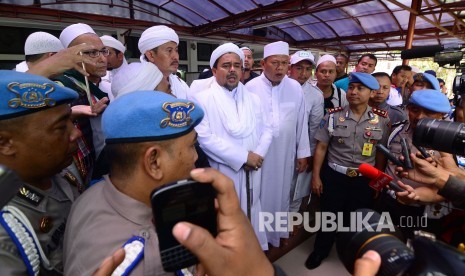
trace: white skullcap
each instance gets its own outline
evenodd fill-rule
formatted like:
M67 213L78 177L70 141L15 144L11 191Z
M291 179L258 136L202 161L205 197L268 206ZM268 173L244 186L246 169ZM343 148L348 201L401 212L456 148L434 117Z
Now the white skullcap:
M246 47L241 47L240 50L245 51L243 50L248 50L252 52L252 50L250 48Z
M112 37L113 36L104 35L99 38L101 39L104 46L113 48L123 53L126 51L126 47L118 40Z
M25 42L24 49L25 55L31 55L47 53L54 53L59 51L63 49L63 47L59 39L52 35L48 33L44 32L37 32L30 34L27 38Z
M292 55L290 60L290 64L293 65L303 60L306 60L310 62L314 65L315 65L314 57L312 53L309 51L298 51Z
M73 24L65 28L61 33L59 38L63 46L63 47L68 48L69 45L74 39L83 34L90 33L96 34L95 32L89 25L81 23L76 23L78 24Z
M289 55L289 47L288 43L281 41L277 41L279 42L275 42L265 45L264 50L264 58L266 58L273 55Z
M232 43L226 43L221 45L214 50L211 55L210 62L210 67L213 68L215 62L223 55L227 53L235 53L239 56L242 61L244 61L245 57L243 51L240 50L238 46Z
M172 41L179 45L179 38L175 31L169 27L162 25L154 26L147 29L143 32L139 40L138 45L139 50L143 56L147 51L148 51L168 42Z
M316 67L317 67L322 63L328 61L332 62L336 65L337 63L335 57L332 55L326 54L322 56L318 59L318 61Z
M111 84L111 90L115 98L133 91L148 90L154 90L163 78L162 72L153 64L149 62L134 62L120 69L115 75Z

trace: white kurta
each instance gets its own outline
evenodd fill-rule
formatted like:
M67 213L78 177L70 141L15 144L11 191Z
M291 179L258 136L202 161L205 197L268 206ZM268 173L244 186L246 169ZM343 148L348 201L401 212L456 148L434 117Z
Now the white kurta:
M172 94L175 96L180 99L187 99L188 92L189 90L189 86L180 78L176 75L172 74L170 74L169 78L169 82L171 86Z
M324 115L324 98L320 90L308 82L305 82L302 86L302 90L304 97L306 108L306 115L308 119L308 129L311 154L313 156L316 146L316 140L314 137L321 121ZM296 181L295 189L291 192L291 200L298 200L310 194L310 188L311 172L304 172L294 176L293 181ZM290 211L298 211L299 206L296 206L297 209Z
M261 196L262 210L274 214L277 212L287 212L289 209L290 197L290 188L295 169L296 159L310 157L310 150L308 134L308 120L305 109L305 103L303 97L302 88L298 82L285 76L279 85L273 86L263 73L258 77L253 79L246 84L247 89L260 97L261 101L265 108L265 119L272 122L272 128L273 138L262 168L262 179ZM268 242L275 246L279 246L280 238L287 238L289 234L286 230L285 232L267 232Z
M221 103L231 105L236 109L236 98L237 94L236 89L231 92L220 86L215 81L209 89L193 94L192 99L196 102L201 105L204 110L205 114L201 123L195 128L198 134L198 140L201 147L208 156L211 167L217 169L229 177L234 181L236 191L239 197L242 210L247 214L247 204L246 173L242 165L247 162L248 151L245 139L236 138L230 134L223 121L220 114L219 107L212 93L225 93L227 102ZM261 156L266 158L267 151L272 139L271 130L270 125L265 124L262 106L258 97L246 90L242 83L238 83L243 89L243 93L248 93L253 103L256 120L254 129L257 141L251 150ZM250 172L251 206L252 225L263 250L268 250L268 244L265 232L259 232L259 212L261 211L260 196L261 177L260 170Z

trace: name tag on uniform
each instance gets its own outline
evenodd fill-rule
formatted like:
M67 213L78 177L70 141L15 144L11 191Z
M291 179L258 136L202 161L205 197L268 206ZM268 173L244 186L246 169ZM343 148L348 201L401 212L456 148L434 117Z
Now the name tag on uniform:
M368 143L364 143L363 149L362 152L362 156L370 156L372 155L373 145L374 144Z

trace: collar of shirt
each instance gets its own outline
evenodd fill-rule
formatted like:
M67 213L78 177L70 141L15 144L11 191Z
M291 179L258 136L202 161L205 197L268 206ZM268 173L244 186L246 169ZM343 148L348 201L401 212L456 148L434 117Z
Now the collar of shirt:
M152 210L147 206L143 203L132 198L127 195L120 192L112 183L108 175L104 175L104 179L106 183L100 183L95 185L105 185L103 192L106 200L112 207L115 210L122 216L136 224L141 225L146 225L152 222Z

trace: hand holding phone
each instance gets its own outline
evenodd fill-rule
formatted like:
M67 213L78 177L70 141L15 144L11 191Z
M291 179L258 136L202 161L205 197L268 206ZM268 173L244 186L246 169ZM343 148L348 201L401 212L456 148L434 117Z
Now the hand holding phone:
M151 202L154 216L154 220L159 243L159 248L163 267L165 271L172 272L197 264L199 260L195 256L175 239L172 233L172 229L177 223L182 221L192 223L200 226L206 229L214 236L216 235L216 212L214 203L215 195L215 191L210 184L201 183L191 180L183 180L162 186L154 190L151 195Z

